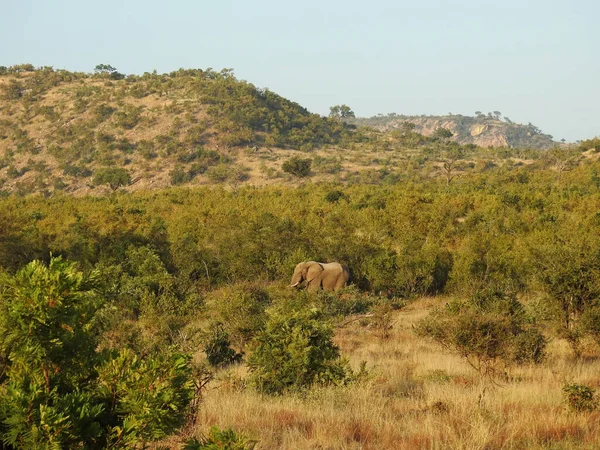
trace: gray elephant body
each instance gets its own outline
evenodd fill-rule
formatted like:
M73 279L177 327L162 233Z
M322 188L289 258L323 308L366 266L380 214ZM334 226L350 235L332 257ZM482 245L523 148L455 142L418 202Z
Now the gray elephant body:
M291 282L291 286L296 287L305 280L307 289L313 291L322 288L327 291L336 291L344 287L350 279L350 273L348 268L336 262L328 263L322 263L314 261L306 261L296 265Z

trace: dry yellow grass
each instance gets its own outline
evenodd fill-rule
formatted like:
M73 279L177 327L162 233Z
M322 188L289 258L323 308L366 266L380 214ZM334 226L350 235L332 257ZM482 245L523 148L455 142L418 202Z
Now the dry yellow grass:
M592 359L576 362L572 360L564 343L558 340L551 343L549 360L541 366L513 368L508 381L493 384L481 382L475 372L458 356L449 354L433 343L421 340L412 333L412 325L440 300L422 299L395 313L395 324L389 339L383 340L372 330L355 321L338 330L335 340L354 368L365 360L373 375L367 380L345 387L317 388L303 395L289 395L278 397L262 396L242 386L240 382L245 376L244 367L238 367L221 371L207 389L194 434L200 434L211 426L228 427L259 440L259 449L488 449L573 448L600 449L600 413L570 413L563 405L562 387L565 380L584 383L597 387L600 383L600 361Z

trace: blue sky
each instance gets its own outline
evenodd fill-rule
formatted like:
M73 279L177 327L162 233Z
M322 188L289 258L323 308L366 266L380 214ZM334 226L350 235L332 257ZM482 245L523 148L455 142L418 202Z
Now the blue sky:
M268 88L316 112L327 115L330 105L347 103L359 117L391 112L402 114L445 114L449 112L470 115L475 111L498 111L518 122L531 122L557 139L578 140L600 135L600 34L598 28L600 1L596 0L478 0L417 0L325 1L305 0L301 2L222 0L173 0L169 2L149 0L1 0L0 31L0 65L27 63L91 72L97 63L109 63L123 73L167 72L181 68L233 68L237 77Z

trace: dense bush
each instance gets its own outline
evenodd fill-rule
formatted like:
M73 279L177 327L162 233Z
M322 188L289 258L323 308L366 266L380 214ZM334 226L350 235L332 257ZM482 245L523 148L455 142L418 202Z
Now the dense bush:
M159 439L182 425L192 393L191 375L188 357L176 354L139 357L126 349L117 354L98 351L100 328L99 311L103 306L103 299L96 291L99 273L94 271L86 277L71 264L59 258L52 258L48 266L38 261L32 262L12 276L4 275L0 320L0 361L3 373L0 383L0 439L4 445L31 448L126 446Z
M206 302L209 309L238 348L242 349L264 326L266 319L265 310L271 302L269 295L264 289L252 284L234 284L212 292L207 297Z
M97 185L108 184L113 191L119 188L119 187L129 185L131 182L131 178L129 173L126 169L118 168L104 168L98 170L95 174L93 180L94 184Z
M316 384L342 384L348 379L349 371L344 362L340 359L338 347L332 342L333 329L322 317L318 310L313 309L305 311L299 311L285 314L273 312L266 325L265 330L257 335L254 347L248 358L248 365L251 372L250 381L259 391L270 394L280 394L289 390L300 390Z
M554 313L554 320L560 334L568 340L576 356L581 354L581 337L586 334L597 336L597 326L593 319L600 305L600 245L596 238L574 229L568 225L557 233L539 233L531 243L534 259L536 277L540 288L546 293L547 301Z
M311 159L303 159L295 156L285 161L282 166L282 170L295 176L300 178L307 177L310 173L312 161Z
M248 439L243 435L237 433L231 429L226 429L222 430L216 427L212 427L207 435L203 436L199 439L193 438L187 441L182 450L252 450L256 447L257 441Z

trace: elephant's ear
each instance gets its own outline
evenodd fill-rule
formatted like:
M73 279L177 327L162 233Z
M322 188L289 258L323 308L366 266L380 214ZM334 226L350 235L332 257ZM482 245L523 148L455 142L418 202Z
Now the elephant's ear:
M316 278L320 276L324 269L322 265L316 262L312 262L308 267L306 278L307 282L310 282Z

